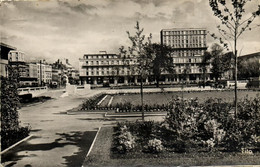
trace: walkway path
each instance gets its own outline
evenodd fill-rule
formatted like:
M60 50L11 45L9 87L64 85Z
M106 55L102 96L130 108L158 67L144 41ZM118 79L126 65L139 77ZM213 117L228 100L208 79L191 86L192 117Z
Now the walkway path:
M43 103L25 107L19 110L21 123L24 125L30 124L32 128L31 134L34 136L25 144L26 146L21 145L10 151L5 155L8 160L2 164L5 166L40 166L44 167L63 166L71 166L71 157L81 151L81 149L76 142L84 135L84 132L96 130L105 123L109 124L112 122L99 121L103 116L99 114L83 115L67 115L66 111L78 106L83 101L85 97L93 96L95 94L99 93L99 91L91 91L87 93L69 96L61 98L62 91L56 91L51 93L55 99Z

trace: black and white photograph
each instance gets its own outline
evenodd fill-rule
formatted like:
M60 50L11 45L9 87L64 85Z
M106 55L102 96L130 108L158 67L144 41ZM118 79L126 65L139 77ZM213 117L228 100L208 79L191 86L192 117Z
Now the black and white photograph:
M0 0L0 42L1 128L0 167L84 167L93 166L128 167L173 166L256 167L260 166L260 0Z

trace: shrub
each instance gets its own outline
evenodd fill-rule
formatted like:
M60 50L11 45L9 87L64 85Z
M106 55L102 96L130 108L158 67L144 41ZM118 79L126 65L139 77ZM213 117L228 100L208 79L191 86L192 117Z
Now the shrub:
M164 148L162 144L162 141L158 139L154 138L156 139L153 139L149 140L147 145L146 148L149 152L154 153L158 153L162 152Z
M172 107L172 109L168 114L168 115L165 120L166 126L172 133L170 134L173 135L174 142L172 142L172 147L174 147L178 150L175 151L180 151L182 152L186 147L195 146L196 148L196 144L194 142L198 133L198 128L196 119L195 114L200 112L201 108L198 103L197 99L186 100L188 99L174 98L171 103ZM176 148L181 145L180 149ZM166 137L165 140L169 140Z
M8 77L1 77L1 148L2 150L8 147L22 139L28 136L30 132L30 128L25 127L21 127L19 124L19 113L18 115L19 100L18 91L17 91L19 80L19 75L17 69L10 67L12 66L7 66L8 70Z
M131 151L133 148L134 150L135 144L135 139L131 133L126 126L127 125L122 126L118 124L119 125L118 129L119 127L119 132L117 133L119 133L116 139L117 139L116 142L116 146L117 152L121 153L125 153Z
M226 135L224 139L223 146L229 151L239 151L243 148L252 147L256 148L259 146L252 136L259 136L260 134L260 102L260 98L258 94L255 98L251 99L250 98L246 97L238 103L238 109L237 118L235 119L230 119L226 124L229 126L225 127L226 133Z
M20 127L16 129L2 130L1 133L1 139L2 137L1 144L1 149L3 150L9 147L19 141L23 139L28 136L29 136L31 128L28 126L24 127Z

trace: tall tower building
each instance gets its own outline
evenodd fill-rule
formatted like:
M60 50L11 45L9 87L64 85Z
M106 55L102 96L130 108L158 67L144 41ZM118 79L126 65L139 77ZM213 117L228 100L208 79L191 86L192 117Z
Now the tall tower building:
M200 66L204 53L207 49L206 37L207 33L205 28L187 28L183 29L177 28L172 29L165 29L161 30L160 34L161 40L161 44L170 46L175 49L172 54L173 60L175 67L177 75L175 81L179 82L182 80L189 82L198 82L203 79L203 72ZM208 67L207 72L206 79L209 80L210 67Z

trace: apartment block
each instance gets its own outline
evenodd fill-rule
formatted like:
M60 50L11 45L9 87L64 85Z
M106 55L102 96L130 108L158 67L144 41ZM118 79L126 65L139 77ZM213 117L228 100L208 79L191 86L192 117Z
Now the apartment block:
M174 80L175 82L179 82L182 80L189 82L199 82L202 78L203 72L200 66L204 54L207 49L207 43L206 39L207 35L206 29L202 28L182 28L184 29L176 28L171 29L165 29L161 30L160 34L161 40L161 44L163 44L174 48L174 50L171 56L172 56L176 71L177 75ZM211 79L210 78L210 65L207 69L207 80Z
M137 76L131 72L129 65L135 63L133 59L127 58L123 60L119 55L115 54L107 54L105 51L104 53L94 54L85 54L82 59L79 60L79 73L80 79L82 83L94 84L94 85L98 84L102 84L104 82L108 82L114 84L127 84L130 82L134 83L133 82L137 83Z

